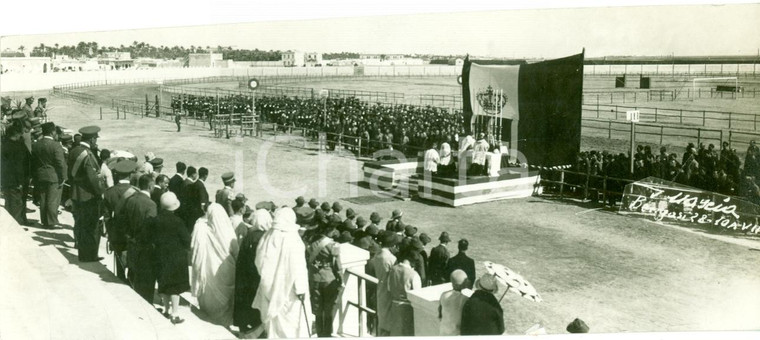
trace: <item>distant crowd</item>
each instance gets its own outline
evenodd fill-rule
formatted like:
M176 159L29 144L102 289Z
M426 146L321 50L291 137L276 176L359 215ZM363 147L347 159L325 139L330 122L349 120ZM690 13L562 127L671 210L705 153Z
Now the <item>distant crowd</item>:
M378 150L391 148L412 154L424 150L430 142L440 143L452 139L454 135L460 132L463 125L461 111L429 106L421 106L394 104L369 103L354 97L346 98L304 98L281 96L265 96L256 98L256 113L265 123L276 123L283 131L290 127L310 129L315 135L317 130L327 132L330 149L339 143L339 135L343 135L343 142L353 145L359 145L357 138L362 140L363 154L369 154ZM217 97L208 96L181 95L173 96L171 106L174 112L212 121L213 116L217 114ZM219 97L219 113L223 114L236 113L251 114L252 98L248 96L238 95Z
M633 174L630 170L630 157L625 153L616 154L595 150L579 153L571 170L597 176L605 176L628 180L639 180L652 176L696 188L727 195L740 196L756 204L760 204L760 150L755 141L751 141L743 163L736 149L730 147L729 142L723 142L719 151L714 144L700 143L699 147L689 142L683 155L668 153L666 147L661 147L658 154L654 154L650 146L637 146L634 156ZM608 190L621 192L627 181L608 180ZM592 193L602 188L601 178L590 177L589 186L595 189ZM575 184L584 184L586 179L583 175L569 176L568 181ZM611 205L619 195L610 195Z

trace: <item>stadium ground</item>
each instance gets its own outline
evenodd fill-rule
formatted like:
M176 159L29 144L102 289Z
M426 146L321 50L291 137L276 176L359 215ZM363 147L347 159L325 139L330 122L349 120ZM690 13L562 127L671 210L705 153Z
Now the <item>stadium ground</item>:
M403 201L379 198L355 181L360 177L361 162L347 158L328 156L322 158L313 150L287 146L260 139L217 139L201 126L185 125L179 134L171 122L129 115L127 120L115 120L112 113L99 121L98 106L87 106L52 97L51 102L56 108L50 119L61 125L72 129L91 124L102 126L100 147L111 149L127 149L140 157L149 150L165 160L165 173L172 175L172 165L179 159L195 166L206 166L211 170L207 188L212 194L222 186L219 176L225 171L235 170L243 191L251 201L272 200L279 205L292 203L295 195L316 196L321 200L338 201L365 217L377 210L387 219L393 209L404 210L406 222L435 238L445 229L454 239L469 238L472 249L467 253L476 260L478 273L483 273L482 261L489 260L507 265L526 277L542 295L544 302L535 303L511 293L503 298L507 331L511 334L521 334L535 323L543 324L549 333L564 333L565 325L577 317L586 321L594 333L705 330L760 330L760 273L756 270L760 256L760 243L751 240L743 243L726 242L720 233L708 234L659 225L641 219L625 217L592 205L534 197L455 208L444 207L417 200ZM265 190L261 179L264 172L270 185L287 192L305 186L305 192L278 193ZM319 164L325 165L324 190L319 190ZM266 158L265 171L256 170ZM235 159L243 160L242 165L235 167ZM457 246L449 245L453 255Z

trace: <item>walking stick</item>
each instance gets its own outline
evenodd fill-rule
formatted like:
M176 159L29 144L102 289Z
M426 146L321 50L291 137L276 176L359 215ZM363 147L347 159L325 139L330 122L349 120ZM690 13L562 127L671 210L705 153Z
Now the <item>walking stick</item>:
M304 298L302 295L298 297L301 303L304 314L304 317L306 321L307 329L307 331L310 339L312 337L311 330L311 325L309 322L308 318L308 314L305 305Z

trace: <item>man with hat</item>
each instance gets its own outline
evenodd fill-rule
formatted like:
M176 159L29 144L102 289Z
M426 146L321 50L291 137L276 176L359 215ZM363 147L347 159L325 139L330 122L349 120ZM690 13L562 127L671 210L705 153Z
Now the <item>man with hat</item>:
M379 231L381 227L380 228L380 223L382 220L379 213L375 212L372 212L369 219L370 219L370 225L367 227L373 226Z
M0 146L0 175L0 188L5 199L5 208L12 217L21 225L27 225L28 223L26 216L26 198L23 189L24 183L28 183L28 179L30 174L30 155L22 139L22 129L20 125L14 124L7 129L3 140Z
M55 124L51 122L42 124L42 131L43 137L33 145L32 154L32 167L35 179L35 186L40 195L40 223L47 228L54 228L58 226L58 208L60 204L62 188L64 183L68 178L68 170L63 151L60 145L53 137L55 133Z
M44 121L46 121L46 105L47 99L45 98L40 98L39 97L37 106L34 110L33 113L34 117L40 118Z
M308 206L305 205L305 199L302 195L296 198L296 205L293 209L296 215L296 224L300 225L301 227L305 227L311 224L314 218L314 210Z
M342 282L338 265L337 257L339 245L328 235L334 230L331 228L320 228L319 233L312 242L308 244L306 251L307 260L306 262L309 274L309 280L310 294L313 314L316 316L315 321L316 332L319 337L331 337L333 332L333 316L332 311L337 299Z
M221 178L224 184L224 188L219 190L216 192L215 201L217 203L224 207L227 213L230 218L234 213L231 204L235 197L235 194L233 190L235 182L235 177L233 172L226 172L221 175Z
M34 116L33 112L32 105L34 102L34 97L32 96L28 96L30 97L25 98L25 103L21 108L21 109L24 114L26 119L28 119Z
M346 218L343 222L342 229L342 231L347 231L352 232L357 229L357 227L355 223L356 214L354 210L352 208L348 208L346 211Z
M403 232L404 231L406 226L405 225L401 220L403 214L400 210L396 209L392 213L391 219L387 222L386 226L386 230L392 231L397 232L395 231L399 231Z
M74 206L73 212L75 223L74 228L75 238L78 250L78 257L81 262L92 262L99 261L98 252L100 240L100 231L98 227L98 223L100 216L99 206L103 190L100 178L100 164L92 150L96 148L96 144L100 128L96 126L88 126L80 129L82 140L79 144L71 150L68 161L69 177L71 184L72 199Z
M566 327L566 331L570 333L587 333L589 332L589 328L584 321L578 318L576 318Z
M390 336L414 336L414 314L412 306L407 295L408 291L422 288L421 279L417 272L413 268L413 263L419 255L413 248L409 248L400 252L398 259L398 263L393 266L387 276L387 284L390 296L392 300L388 315L389 320L386 325L390 331Z
M154 180L160 175L163 167L163 159L157 157L152 159L148 162L152 167L153 171L152 174L154 178Z
M387 232L382 235L381 244L382 248L368 263L368 274L376 277L378 281L376 293L378 326L378 336L385 336L389 335L391 326L389 316L392 300L387 282L388 274L393 266L396 262L396 257L393 253L395 250L399 240L394 233Z
M127 240L126 236L127 228L127 222L121 212L126 200L138 191L139 189L130 184L129 177L137 169L137 163L131 160L126 159L117 162L113 168L113 176L116 183L111 187L105 190L104 195L104 219L106 227L108 240L110 247L114 252L114 256L116 261L116 274L121 280L126 280L125 272L126 264L124 255L127 249Z
M127 226L127 247L128 277L135 291L149 303L153 302L155 286L158 269L158 259L153 245L150 241L151 231L145 228L149 219L157 216L157 206L151 198L151 193L154 187L154 181L151 175L145 174L138 179L138 191L126 199L120 212Z
M447 282L446 277L447 273L446 269L450 256L450 254L446 246L451 240L447 231L443 231L439 237L440 244L431 250L429 261L428 274L432 285L442 284Z
M498 291L498 287L496 279L494 275L486 273L475 282L476 290L464 304L462 308L461 335L503 335L505 328L502 307L494 296Z

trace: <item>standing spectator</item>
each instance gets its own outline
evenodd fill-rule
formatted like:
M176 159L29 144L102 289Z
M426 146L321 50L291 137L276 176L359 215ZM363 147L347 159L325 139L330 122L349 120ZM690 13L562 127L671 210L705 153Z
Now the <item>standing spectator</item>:
M272 228L264 234L257 247L255 263L261 277L261 280L252 307L261 311L261 319L269 338L305 338L309 336L308 325L305 321L304 311L310 310L308 294L309 294L308 273L305 256L305 247L298 233L299 226L295 223L296 219L295 213L289 207L283 207L276 211Z
M389 319L390 336L414 336L414 312L410 302L407 296L408 291L422 288L421 279L417 272L413 269L411 263L416 256L420 256L412 249L407 249L402 251L398 259L398 263L392 267L388 274L387 283L387 287L392 301L389 313Z
M173 192L178 197L180 197L183 184L185 180L185 172L187 168L186 164L182 162L176 162L176 174L170 179L168 187L169 191Z
M400 210L396 209L392 213L391 219L387 222L385 230L389 231L396 232L397 230L404 231L405 227L405 224L401 221L403 214Z
M255 264L257 247L265 232L271 228L272 222L271 214L267 210L261 209L254 212L253 225L241 242L238 256L236 264L235 283L235 293L233 319L233 324L239 328L241 333L245 333L258 327L261 323L261 314L259 310L252 307L252 304L257 291L261 278Z
M30 154L25 145L22 138L22 131L20 125L11 125L5 132L5 137L0 146L2 156L0 163L2 170L0 178L3 182L0 182L5 200L5 208L14 219L21 225L28 225L26 214L26 199L23 189L23 184L28 181L29 175Z
M161 196L168 191L169 180L168 176L164 175L165 174L161 174L156 177L154 187L151 193L151 199L155 202L158 208L160 205Z
M443 231L439 237L440 244L432 249L430 254L428 275L432 285L436 285L444 283L447 281L447 266L450 256L449 252L446 246L451 240L448 233L448 232Z
M341 284L341 281L337 258L338 244L326 234L332 231L326 228L322 228L319 235L306 247L307 265L309 276L309 281L312 309L315 316L316 314L315 323L316 332L319 337L331 337L333 329L333 308L336 302Z
M193 296L197 297L200 309L216 323L228 327L232 322L236 259L239 249L235 233L229 218L222 206L213 202L209 207L205 218L199 218L195 224L192 235L192 272L191 289Z
M70 153L68 163L72 188L72 200L74 204L75 238L78 249L78 257L81 262L96 262L102 259L98 255L101 233L98 227L98 223L100 216L100 202L103 189L101 185L99 169L100 165L92 149L95 149L100 128L96 126L88 126L80 129L82 140Z
M299 196L296 200L296 205L293 209L296 214L297 218L297 224L303 227L310 225L314 217L314 209L309 206L304 205L306 204L304 196Z
M462 311L463 307L468 298L467 296L461 293L462 289L469 285L467 275L461 270L456 270L450 275L450 280L452 284L452 290L444 292L441 296L438 309L440 322L439 331L439 336L459 336L461 331Z
M446 276L450 276L453 271L457 269L463 270L467 275L471 283L476 278L475 274L475 267L474 260L466 255L466 251L468 250L469 244L468 239L461 239L458 243L458 254L450 259L449 260L447 265ZM470 286L466 288L473 288Z
M128 243L128 277L135 291L149 303L153 303L158 266L158 262L150 236L150 231L146 230L147 225L145 221L157 215L157 207L150 197L154 184L152 176L147 174L140 177L138 186L139 191L127 199L122 210L128 227L127 231Z
M502 335L505 330L503 314L502 308L494 295L498 292L498 288L495 277L490 274L484 274L475 284L476 290L464 304L462 310L461 335Z
M196 176L194 175L192 182L186 185L183 191L183 195L188 204L184 213L186 218L185 221L191 234L197 220L205 215L209 202L208 192L205 186L205 181L208 176L208 169L201 167L198 171Z
M51 122L42 124L42 131L43 137L33 145L32 153L33 157L33 167L36 180L36 185L40 195L40 221L43 227L50 228L54 228L58 226L58 208L60 204L63 183L67 180L68 170L64 156L63 150L58 142L54 140L53 135L55 132L55 124Z
M377 297L377 304L378 332L377 336L385 336L389 335L391 326L389 318L391 303L390 291L388 289L388 274L396 261L396 257L393 253L399 241L395 234L391 232L384 232L381 241L382 249L369 262L368 273L378 279L377 289L376 293Z
M133 161L125 159L116 163L113 170L116 184L105 191L104 195L104 217L107 233L109 245L113 251L115 262L115 272L118 278L126 281L125 271L126 267L126 258L125 253L127 249L127 221L125 217L121 212L124 207L126 200L138 191L138 189L130 185L129 178L131 174L137 168L137 164Z
M235 177L233 172L227 172L222 174L221 178L224 184L224 188L217 191L215 198L215 202L219 204L223 207L230 217L234 214L231 204L235 197L235 194L233 189L235 184Z
M114 184L113 174L107 164L108 158L109 160L111 156L111 152L107 149L102 149L99 156L100 164L100 173L104 183L104 188L111 188Z
M171 316L170 320L174 324L181 323L185 320L178 316L180 294L190 289L188 273L188 254L190 250L190 236L182 220L173 213L181 205L173 192L165 192L160 199L161 210L147 227L148 232L152 233L160 265L158 275L158 291L161 296L164 308L164 316Z

